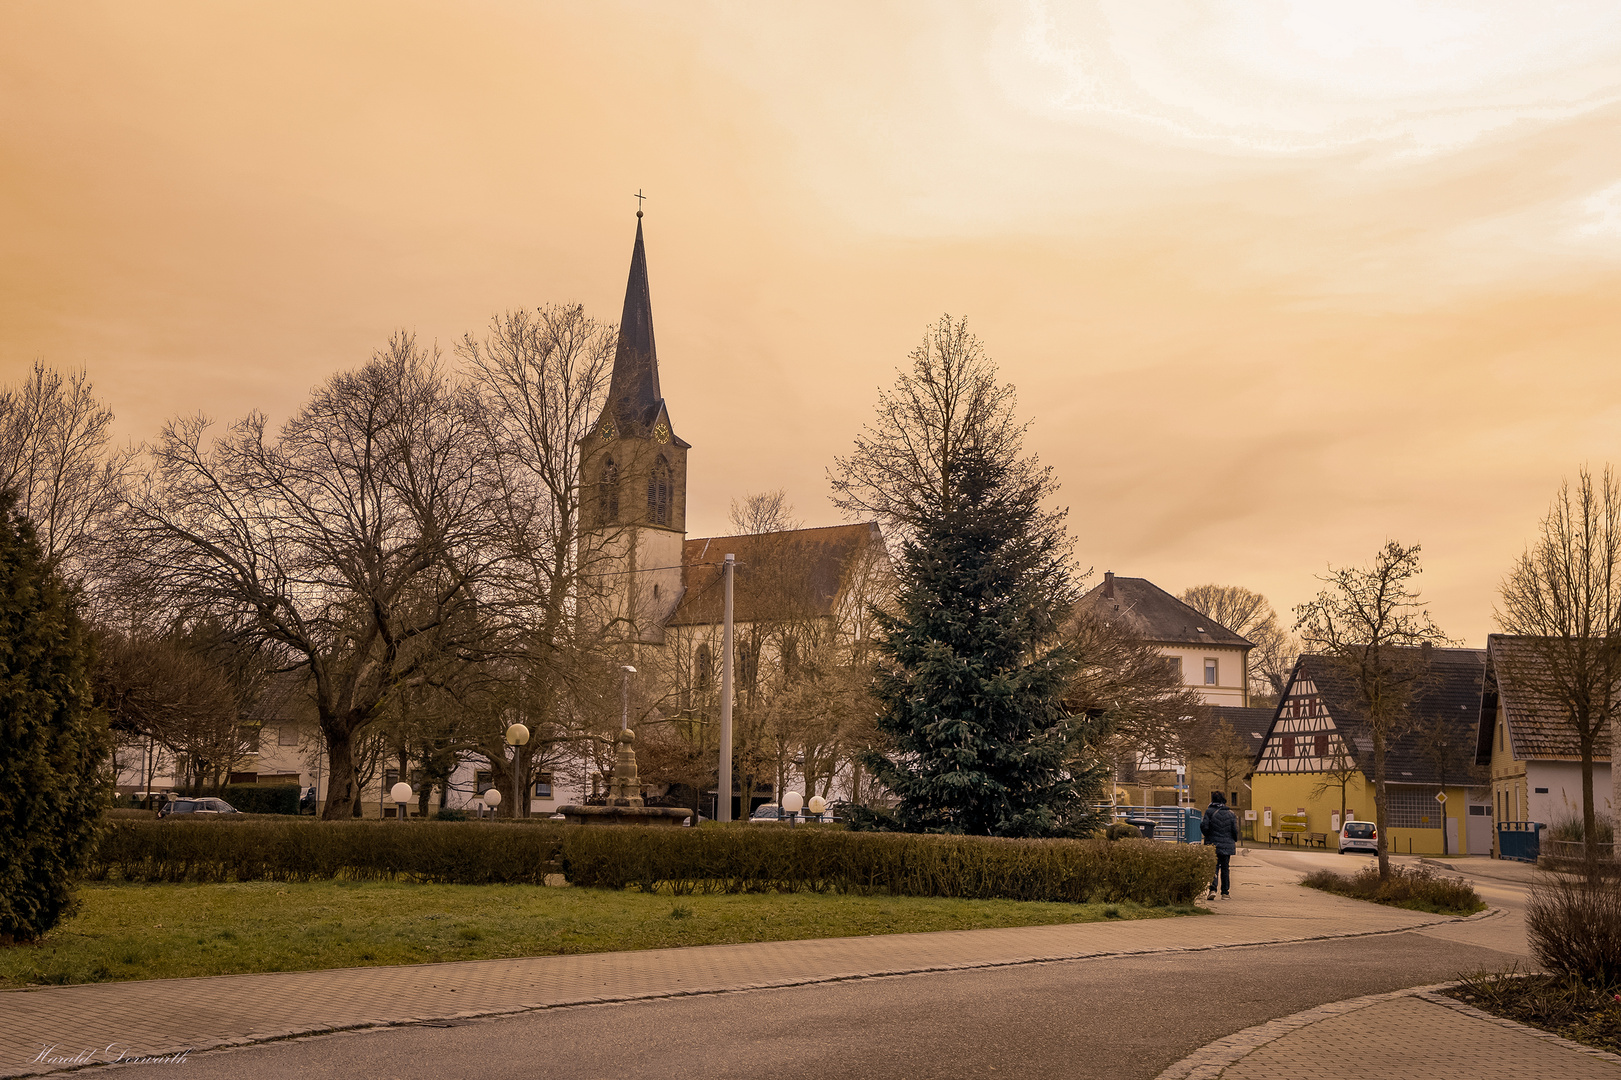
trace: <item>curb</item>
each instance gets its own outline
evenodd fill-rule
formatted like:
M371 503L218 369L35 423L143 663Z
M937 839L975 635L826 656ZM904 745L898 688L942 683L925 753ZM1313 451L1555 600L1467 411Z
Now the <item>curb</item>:
M1206 1045L1161 1072L1154 1080L1217 1080L1225 1069L1236 1064L1259 1048L1310 1025L1402 997L1415 997L1505 1029L1527 1034L1554 1046L1621 1065L1621 1055L1581 1044L1544 1030L1491 1014L1438 992L1459 985L1454 981L1359 997L1323 1005L1246 1029Z
M381 1018L345 1024L315 1024L295 1029L263 1032L197 1043L191 1046L150 1051L154 1054L184 1052L195 1054L333 1034L398 1027L478 1021L556 1009L714 995L909 976L1183 953L1193 953L1396 935L1452 923L1460 923L1499 913L1499 909L1489 909L1466 917L1437 917L1435 922L1394 929L1317 935L1228 944L1177 946L912 967L707 988L667 990L605 996L582 995L574 999L529 1003L434 1015ZM89 1062L82 1064L0 1073L0 1080L80 1071L106 1063ZM1406 990L1378 996L1379 999L1413 993ZM1166 1072L1161 1080L1189 1075ZM1291 1030L1322 1017L1315 1017L1286 1029ZM1268 1023L1279 1025L1295 1018L1290 1017ZM1217 1075L1200 1072L1200 1077Z

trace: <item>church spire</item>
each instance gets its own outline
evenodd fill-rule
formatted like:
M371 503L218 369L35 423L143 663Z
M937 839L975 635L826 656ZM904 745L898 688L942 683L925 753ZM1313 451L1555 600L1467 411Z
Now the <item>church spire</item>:
M636 232L608 397L609 408L620 425L629 431L648 428L657 416L662 402L652 321L650 295L641 219L643 214L638 209Z

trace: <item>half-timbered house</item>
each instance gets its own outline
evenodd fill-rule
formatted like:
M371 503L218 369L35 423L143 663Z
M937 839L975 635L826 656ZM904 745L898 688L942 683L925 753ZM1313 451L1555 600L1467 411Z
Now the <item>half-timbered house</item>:
M1298 659L1271 721L1252 776L1252 797L1260 816L1255 829L1256 840L1291 834L1331 834L1340 828L1342 805L1348 818L1374 820L1372 733L1353 681L1327 657L1307 654ZM1474 764L1477 727L1483 694L1485 654L1481 649L1432 649L1428 667L1386 747L1387 837L1392 852L1487 854L1490 837L1471 836L1457 824L1471 815L1471 807L1489 804L1483 778ZM1284 815L1295 819L1286 830Z

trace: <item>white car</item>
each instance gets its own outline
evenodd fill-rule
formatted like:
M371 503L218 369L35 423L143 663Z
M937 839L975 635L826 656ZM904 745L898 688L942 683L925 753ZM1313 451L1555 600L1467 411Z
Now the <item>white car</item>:
M1352 820L1344 823L1339 835L1339 853L1343 855L1348 851L1359 851L1377 854L1378 843L1376 827L1373 822Z

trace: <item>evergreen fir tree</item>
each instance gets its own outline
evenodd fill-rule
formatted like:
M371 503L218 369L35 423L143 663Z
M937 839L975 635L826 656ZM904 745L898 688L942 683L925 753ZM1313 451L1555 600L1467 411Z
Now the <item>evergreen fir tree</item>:
M103 767L111 745L103 717L91 707L86 633L61 578L49 569L31 525L16 512L14 494L0 494L0 942L32 940L53 927L71 908L70 879L90 847L105 798Z
M875 689L881 707L877 725L893 740L891 753L871 753L866 762L899 800L889 824L904 830L1026 837L1086 835L1100 823L1094 805L1103 786L1098 766L1081 763L1072 749L1081 743L1062 703L1076 663L1057 642L1056 616L1070 593L1061 531L1038 504L1045 485L1019 461L972 450L963 454L956 478L904 542L898 567L898 594L891 612L878 612L883 637L878 647L883 661Z

